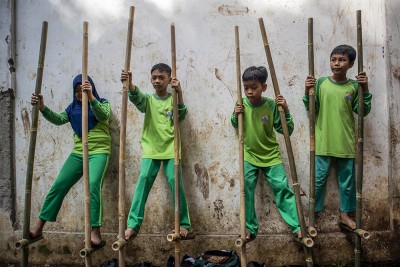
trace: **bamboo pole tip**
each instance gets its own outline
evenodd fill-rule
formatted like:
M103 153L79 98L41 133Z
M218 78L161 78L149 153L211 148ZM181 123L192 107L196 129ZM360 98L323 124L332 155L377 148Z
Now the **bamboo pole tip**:
M20 240L15 243L15 247L16 249L20 249L24 247L24 244L27 243L28 240L27 239L23 239L21 240Z
M302 242L306 247L311 248L314 246L314 243L312 239L310 238L304 237L306 238L302 238Z
M317 230L313 227L311 226L306 230L308 230L308 234L312 237L316 237L318 233L317 234Z
M43 23L43 26L47 26L46 27L48 26L48 22L47 21L43 21L42 25Z
M83 258L87 257L90 253L90 249L86 248L83 249L79 252L81 253L79 253L82 258Z

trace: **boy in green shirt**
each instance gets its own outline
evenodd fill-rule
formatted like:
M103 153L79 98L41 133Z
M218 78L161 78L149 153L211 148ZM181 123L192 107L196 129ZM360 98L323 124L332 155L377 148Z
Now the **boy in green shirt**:
M369 91L368 86L368 79L365 72L361 72L356 76L356 80L348 79L347 72L354 64L356 56L356 52L353 47L346 45L340 45L333 49L330 56L330 65L333 76L323 77L316 80L313 76L308 76L305 82L305 96L302 98L307 111L309 108L309 99L308 92L311 87L315 87L315 99L316 121L315 129L316 155L316 167L315 188L316 200L315 211L320 212L323 210L327 179L332 159L337 160L338 172L338 179L340 194L340 210L339 223L346 225L354 230L357 224L349 217L349 213L355 211L356 203L355 172L355 126L353 112L358 112L358 86L361 85L364 91L364 116L368 115L371 109L371 103L372 95Z
M135 237L138 233L144 217L145 205L150 191L162 163L169 184L174 196L174 146L173 103L172 95L167 91L169 83L173 89L175 89L178 95L178 120L180 121L184 119L187 113L187 108L183 102L182 91L179 80L175 77L171 77L171 68L162 62L153 66L151 70L151 82L155 90L155 94L145 94L140 91L138 87L132 84L132 74L124 71L121 74L121 81L129 80L129 100L136 106L138 110L145 114L141 143L143 151L141 168L127 222L127 228L125 232L125 239L128 240ZM184 237L187 236L190 225L189 213L182 181L181 170L180 171L180 235Z
M234 111L231 117L231 123L235 128L239 127L237 118L239 113L244 113L244 167L245 189L246 223L246 239L251 240L255 238L258 232L258 223L255 209L254 200L255 187L257 183L259 171L262 171L272 189L279 212L294 233L301 239L300 225L297 212L294 193L288 184L286 176L274 130L280 133L283 133L280 117L277 105L281 105L286 115L286 120L290 134L293 132L294 126L293 119L290 113L286 101L283 96L279 95L275 101L270 98L261 96L267 87L266 82L268 75L266 68L261 66L257 67L253 66L246 69L242 76L243 84L246 97L243 100L243 105L236 104Z

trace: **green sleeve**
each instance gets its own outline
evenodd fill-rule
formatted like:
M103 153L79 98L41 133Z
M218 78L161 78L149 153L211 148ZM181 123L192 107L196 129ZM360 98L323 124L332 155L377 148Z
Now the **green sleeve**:
M101 103L96 99L92 101L91 100L90 105L92 110L95 116L98 121L106 121L110 118L111 114L111 107L109 101L107 100Z
M137 108L140 112L144 113L146 110L147 105L147 101L148 95L141 92L137 86L135 86L135 90L133 93L129 91L128 93L129 99Z
M44 118L50 122L51 123L57 125L61 125L65 124L69 122L67 113L64 111L60 113L57 113L51 110L50 108L46 107L45 108L42 112L41 110L41 112Z
M178 121L180 121L184 120L188 112L187 108L185 104L178 104Z
M283 134L283 130L281 122L280 115L278 108L278 105L274 104L273 109L274 123L273 121L274 128L278 133ZM287 114L285 114L286 123L288 128L289 134L290 136L293 132L294 128L294 123L292 115L289 113Z
M364 117L368 115L370 112L371 111L372 95L370 92L364 92ZM354 112L358 114L358 102L359 104L358 97L358 92L352 104L352 108ZM358 87L357 85L357 89L358 91Z
M238 120L235 115L235 112L232 112L231 119L231 123L234 128L238 128Z

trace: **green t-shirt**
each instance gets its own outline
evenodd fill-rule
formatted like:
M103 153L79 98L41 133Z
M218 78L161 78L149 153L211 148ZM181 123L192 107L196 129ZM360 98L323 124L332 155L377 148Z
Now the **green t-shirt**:
M101 103L97 100L95 100L90 102L91 108L98 122L95 127L88 132L88 146L89 154L111 154L111 137L109 129L109 123L111 115L111 108L110 103L106 100ZM61 125L65 124L69 122L67 112L56 113L46 106L42 113L45 119L52 123L56 125ZM74 132L74 147L72 153L83 154L82 141Z
M243 134L244 142L244 160L258 167L267 167L282 163L279 146L275 135L274 128L278 133L283 133L278 107L273 99L267 97L263 99L259 105L255 106L250 103L247 98L243 98L244 112L243 123L244 121L244 130ZM290 135L293 132L294 126L293 118L290 113L285 115ZM233 112L231 118L232 125L236 128L238 127L238 121Z
M316 155L327 156L331 156L341 158L355 158L355 123L353 111L357 113L358 109L358 83L354 80L350 79L343 83L337 83L332 81L330 77L322 77L317 80L315 90L316 116L315 134L316 150ZM364 94L364 117L371 111L371 104L372 94L368 92ZM303 101L307 110L309 106L309 97L304 95Z
M141 143L143 152L142 154L142 158L158 159L158 160L174 158L174 134L173 111L173 98L171 94L164 98L160 98L153 94L145 94L140 91L138 87L135 87L135 91L133 93L129 92L129 100L137 107L140 112L145 113L144 122L142 132ZM183 104L178 104L178 117L179 121L183 120L187 113L187 107Z

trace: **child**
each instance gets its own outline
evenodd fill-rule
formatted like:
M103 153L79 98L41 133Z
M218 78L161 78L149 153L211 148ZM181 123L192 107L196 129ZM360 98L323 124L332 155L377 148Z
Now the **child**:
M368 89L368 80L365 72L360 72L356 77L357 81L347 78L347 72L354 64L356 56L356 52L353 47L346 45L340 45L333 49L330 56L330 65L333 75L316 79L311 76L307 76L305 83L305 96L302 98L307 111L309 108L309 99L308 92L311 87L315 87L315 98L316 120L315 132L316 140L316 164L315 190L316 200L315 211L320 212L323 210L327 179L332 159L337 160L338 172L338 179L340 195L340 209L339 224L343 224L355 230L356 225L354 221L349 217L349 213L354 211L356 206L355 171L355 126L353 112L358 112L358 86L361 85L364 92L364 117L370 112L372 96Z
M261 96L267 87L266 82L268 75L266 68L261 66L259 67L251 66L245 70L242 76L244 91L246 96L243 100L243 105L236 104L231 119L232 124L236 129L238 126L238 113L244 113L244 168L245 190L246 222L246 239L251 240L255 238L258 232L258 222L255 210L254 201L254 194L259 172L261 169L272 189L279 212L288 225L299 239L301 235L294 193L288 184L286 176L274 130L280 133L283 133L280 117L277 105L281 105L286 115L286 120L290 134L293 132L294 126L293 119L290 113L286 101L283 96L279 95L275 101L270 98Z
M82 91L86 91L88 95L89 106L88 111L88 131L89 166L90 192L91 222L92 229L91 234L92 247L101 244L100 228L102 224L102 197L101 190L111 151L111 138L109 128L109 123L111 115L111 108L108 100L100 98L96 90L94 83L90 77L82 84L82 76L80 73L73 81L73 101L63 112L57 113L44 105L44 100L42 95L32 95L31 100L32 105L38 104L40 112L50 122L56 125L62 125L70 122L74 133L74 148L63 166L58 176L47 195L43 205L37 222L35 227L30 233L30 238L35 238L41 236L44 225L48 221L55 221L64 198L70 189L83 175L82 134Z
M121 74L121 81L129 80L129 99L137 108L140 112L145 113L144 124L142 132L141 144L143 150L141 168L130 210L127 222L127 228L125 232L125 239L128 240L135 237L138 233L144 217L145 206L149 193L162 163L169 184L174 196L174 142L173 107L173 99L171 94L167 91L169 83L175 89L178 95L178 120L180 121L184 119L187 113L187 108L183 102L181 86L179 80L175 77L171 77L171 68L162 62L153 66L151 70L151 82L155 90L155 94L145 94L140 91L138 87L132 84L132 74L124 71ZM181 174L181 162L180 165L180 235L186 238L190 225L190 219Z

